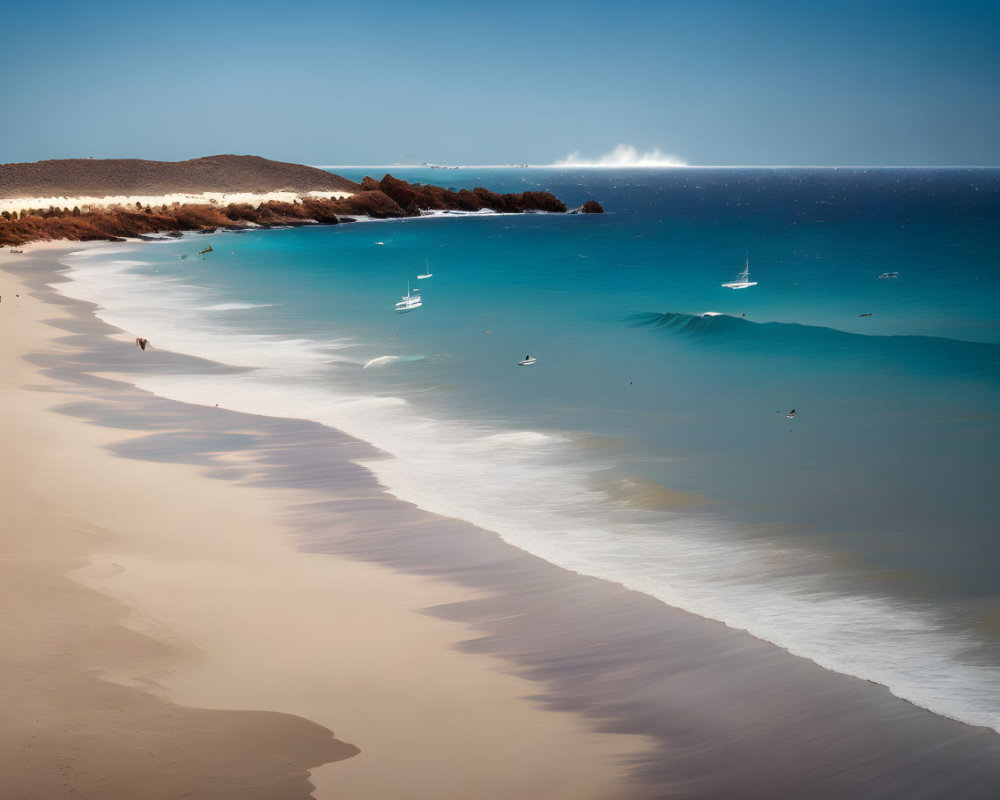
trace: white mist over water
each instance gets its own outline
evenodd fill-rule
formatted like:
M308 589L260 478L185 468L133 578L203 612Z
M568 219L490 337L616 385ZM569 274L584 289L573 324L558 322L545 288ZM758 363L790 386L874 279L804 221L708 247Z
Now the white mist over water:
M675 156L662 153L658 148L640 154L635 147L625 144L620 144L613 150L593 160L582 157L578 151L574 151L561 160L555 162L554 166L589 167L615 167L619 168L640 167L685 167L687 163Z

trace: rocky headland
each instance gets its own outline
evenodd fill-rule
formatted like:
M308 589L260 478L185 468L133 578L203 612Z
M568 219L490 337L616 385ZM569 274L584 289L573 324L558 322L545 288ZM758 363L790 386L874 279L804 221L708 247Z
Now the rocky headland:
M361 184L313 167L248 156L221 155L178 162L166 162L131 159L71 159L0 165L0 245L15 245L44 240L117 240L152 234L216 229L338 223L360 216L382 218L418 216L428 211L568 212L566 205L549 192L496 193L484 188L455 191L436 186L409 183L387 174L380 181L367 176ZM591 200L578 211L599 213L602 208Z

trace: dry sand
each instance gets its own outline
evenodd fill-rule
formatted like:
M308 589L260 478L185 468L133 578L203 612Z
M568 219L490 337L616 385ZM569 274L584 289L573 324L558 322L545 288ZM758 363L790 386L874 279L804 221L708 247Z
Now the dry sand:
M310 499L303 490L264 489L206 477L190 464L143 462L114 456L107 446L141 433L90 425L58 409L69 402L89 399L87 390L57 382L24 357L30 354L72 355L64 329L76 307L45 303L3 266L52 256L36 244L22 255L0 254L0 421L3 450L0 499L3 505L0 605L5 647L0 672L5 723L0 731L0 794L5 798L305 798L314 784L318 798L622 798L639 796L627 779L627 758L647 748L645 737L596 733L582 715L547 709L532 699L540 685L512 674L512 665L497 656L460 652L454 645L474 635L466 624L422 613L420 609L470 599L473 591L328 554L297 552L288 533L287 507ZM116 383L107 392L137 391Z
M133 208L138 204L142 207L150 206L155 208L177 204L194 204L213 205L246 204L257 205L261 203L274 201L291 203L304 197L337 198L350 197L350 192L330 190L318 190L306 192L286 191L257 192L215 192L92 196L63 196L0 198L0 212L18 212L29 209L47 209L51 207L71 209L77 207L84 212L118 206Z

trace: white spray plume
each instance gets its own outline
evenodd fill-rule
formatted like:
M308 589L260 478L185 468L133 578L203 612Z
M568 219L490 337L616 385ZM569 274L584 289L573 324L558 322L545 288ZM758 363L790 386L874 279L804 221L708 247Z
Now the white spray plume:
M593 160L582 158L578 151L569 154L566 158L556 162L555 166L594 167L677 167L688 166L685 162L675 156L664 154L657 148L641 154L631 145L619 144L614 150Z

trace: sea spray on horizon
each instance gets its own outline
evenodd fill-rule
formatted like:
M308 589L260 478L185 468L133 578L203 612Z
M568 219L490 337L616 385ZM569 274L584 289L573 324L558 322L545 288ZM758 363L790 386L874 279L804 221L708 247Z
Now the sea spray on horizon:
M620 144L611 151L595 159L589 159L582 157L579 151L572 152L563 159L556 161L554 166L582 167L615 167L620 168L643 167L686 167L687 163L675 156L662 153L658 148L640 154L635 147L625 144Z

